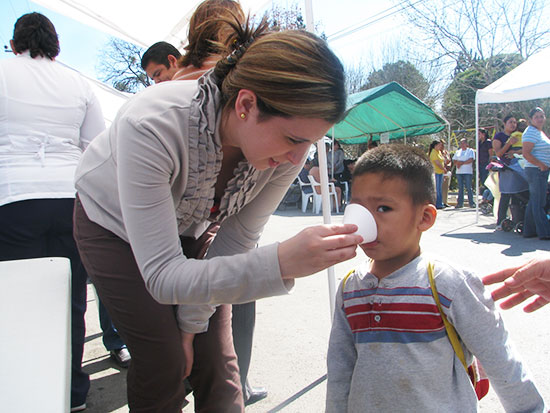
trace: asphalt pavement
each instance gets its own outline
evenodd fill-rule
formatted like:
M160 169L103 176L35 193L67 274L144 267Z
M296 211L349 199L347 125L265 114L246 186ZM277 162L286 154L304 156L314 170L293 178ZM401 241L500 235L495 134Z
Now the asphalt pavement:
M269 298L258 301L255 337L252 362L249 375L251 385L267 387L269 394L267 398L246 408L247 412L275 412L296 413L323 412L326 390L326 353L331 321L329 306L327 272L323 271L307 278L297 280L293 293L286 296ZM439 211L435 226L423 235L421 245L423 250L438 255L472 270L481 275L525 261L531 257L550 251L550 242L536 239L523 239L518 233L494 232L495 217L480 215L477 224L475 209L447 209ZM84 361L85 370L90 373L92 382L87 404L89 413L128 412L125 388L126 370L118 367L111 360L101 341L101 336L93 287L89 286L86 339ZM503 312L503 317L516 346L532 373L546 401L550 404L550 323L550 305L532 314L526 314L519 308ZM289 208L272 216L266 227L260 243L263 245L287 239L306 227L322 223L322 217L308 212L304 215L299 209ZM480 412L504 412L493 390L480 402ZM351 269L366 258L358 249L358 257L335 267L337 282ZM191 403L183 411L192 413L192 397L188 397ZM332 222L341 223L341 214L332 217Z

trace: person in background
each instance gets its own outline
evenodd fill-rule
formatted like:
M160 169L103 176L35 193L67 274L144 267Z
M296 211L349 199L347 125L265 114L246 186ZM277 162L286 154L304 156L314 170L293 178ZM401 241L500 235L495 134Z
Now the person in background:
M421 235L435 224L437 212L434 206L433 170L430 162L420 149L404 145L385 145L367 152L358 160L353 177L353 202L361 205L370 211L376 223L377 237L375 241L359 245L369 259L344 277L338 289L327 357L327 379L326 412L477 412L478 400L469 375L449 341L440 310L453 325L468 360L474 355L481 362L506 412L546 412L545 403L530 374L513 349L510 337L489 295L476 275L459 267L427 256L420 248ZM441 307L436 306L435 294L439 296ZM436 293L431 289L431 276L436 287Z
M328 182L333 184L337 197L337 201L339 206L341 205L342 197L342 191L341 187L337 185L337 181L328 177ZM312 166L309 171L309 175L313 177L317 183L321 183L321 169L317 166ZM313 189L317 194L321 194L321 189L318 185ZM309 177L308 180L309 182Z
M442 191L442 203L445 208L449 207L448 200L448 193L452 176L452 161L449 153L446 147L446 143L444 139L440 139L443 145L443 148L441 152L444 160L444 164L447 171L443 175L442 188L441 193Z
M478 131L478 146L479 154L478 152L479 162L479 182L481 187L488 176L489 172L486 168L494 152L493 150L492 141L489 137L489 133L486 129L480 128Z
M327 154L327 167L329 176L336 187L340 189L339 193L347 195L346 186L343 180L344 165L344 161L345 155L343 150L340 144L337 140L333 140L333 147ZM344 203L347 202L347 199L343 199Z
M308 32L295 30L268 33L265 19L255 28L235 20L229 23L236 41L231 43L231 53L197 81L175 81L146 89L132 97L119 112L110 129L99 135L85 152L76 173L77 199L75 217L75 234L84 265L133 356L127 376L130 411L180 412L185 396L184 377L190 377L196 411L242 412L244 408L242 389L231 330L231 308L221 303L244 303L268 296L286 294L296 279L353 257L362 237L354 235L357 225L312 226L286 241L255 248L265 224L300 171L311 144L322 138L332 125L344 116L346 104L344 68L324 40ZM203 331L217 336L217 346L208 354L193 340ZM202 247L211 237L203 237L213 221L221 224L206 252ZM222 366L222 370L212 371L211 365Z
M434 140L430 145L428 155L434 169L435 178L436 194L436 208L441 209L445 208L442 201L442 189L443 175L448 171L445 165L443 154L442 156L443 144L440 140Z
M314 145L316 150L312 161L312 166L315 167L319 167L319 160L318 145ZM330 161L328 157L328 153L330 152L330 144L329 142L325 142L325 152L327 155L327 170L329 171L331 170L331 166Z
M458 195L456 208L463 208L464 200L464 188L466 188L470 208L475 208L476 204L473 197L472 187L473 165L475 158L475 154L474 150L468 147L468 143L466 139L462 138L459 143L460 147L455 153L453 157L453 161L457 168L456 173L458 184Z
M344 171L344 161L345 155L343 150L340 144L337 140L334 140L333 145L333 149L327 153L327 157L332 167L329 169L329 173L337 182L341 181L342 175Z
M119 367L128 368L131 361L131 356L124 341L120 336L109 315L98 294L97 297L98 311L100 323L100 327L102 331L102 341L105 348L109 353L111 358Z
M530 111L529 116L530 125L525 131L522 136L523 144L523 155L526 161L525 166L525 171L529 186L529 200L525 212L523 231L523 237L528 238L538 236L539 239L550 240L550 225L545 208L547 197L550 160L550 140L543 131L543 127L546 121L546 117L544 112L540 107L536 107Z
M160 41L152 45L146 50L141 59L141 66L147 74L155 83L159 83L171 80L178 70L177 61L181 57L181 53L172 45L164 41Z
M490 285L498 283L505 283L492 292L492 298L496 301L509 297L499 305L503 309L509 309L514 307L532 297L535 298L523 307L525 312L532 312L541 308L550 302L550 258L547 254L532 259L526 263L501 270L491 274L486 275L482 280L485 285Z
M0 261L57 256L69 258L71 265L71 411L83 411L86 407L86 399L90 385L89 375L82 370L82 360L85 336L85 322L87 279L73 236L73 210L75 197L74 174L81 155L95 136L106 128L99 102L85 79L76 72L54 61L60 50L58 35L52 22L41 13L29 13L20 17L15 24L11 45L15 58L0 60L0 196Z
M514 171L507 169L499 171L499 189L501 194L499 203L497 219L496 231L502 230L501 222L507 218L507 213L513 193L519 193L527 189L522 180ZM517 148L513 149L512 147L516 142L518 138L512 138L511 134L516 131L517 125L516 118L512 115L508 115L503 118L504 130L495 135L492 142L494 153L504 164L509 165L516 161L513 154L521 154L521 148Z

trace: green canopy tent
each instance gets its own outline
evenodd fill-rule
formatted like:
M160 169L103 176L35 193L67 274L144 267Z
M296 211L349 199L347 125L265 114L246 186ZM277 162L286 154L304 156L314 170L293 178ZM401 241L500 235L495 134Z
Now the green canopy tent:
M347 105L347 113L344 119L335 125L326 135L344 144L353 144L364 143L371 139L375 141L383 140L402 139L406 142L406 138L436 133L441 131L448 127L447 121L439 116L427 105L396 82L391 83L349 95Z

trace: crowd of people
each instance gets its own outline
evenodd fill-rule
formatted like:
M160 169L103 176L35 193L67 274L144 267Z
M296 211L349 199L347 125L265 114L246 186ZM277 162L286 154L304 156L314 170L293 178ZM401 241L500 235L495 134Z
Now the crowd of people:
M273 245L256 246L264 226L296 177L321 180L318 162L306 160L310 147L345 115L346 97L343 66L322 38L300 30L271 32L265 20L253 26L235 0L203 0L190 19L188 43L183 54L166 42L156 43L143 54L142 67L156 84L128 100L107 130L98 101L83 78L55 62L60 48L54 25L41 13L29 13L17 19L11 44L15 57L0 62L0 260L58 256L70 258L72 298L71 411L84 411L91 380L82 368L88 276L97 291L105 346L119 366L128 367L127 394L130 412L180 412L192 390L197 411L243 412L244 406L267 396L266 389L251 387L248 380L257 299L289 293L296 280L354 257L358 244L369 258L364 266L350 273L340 285L328 354L327 412L443 409L476 411L477 399L469 378L449 343L429 285L433 275L445 315L454 325L468 354L481 360L503 405L510 410L545 411L543 399L521 360L510 349L510 338L476 275L447 263L428 259L419 249L420 236L434 224L438 210L446 207L451 168L456 166L459 188L457 208L463 208L465 191L471 208L476 204L471 188L476 155L464 138L452 158L441 141L433 141L427 156L417 148L401 145L374 145L357 160L346 160L339 142L326 147L328 166L340 205L348 201L343 194L351 191L351 202L361 204L375 216L378 240L364 245L355 225L317 225ZM514 154L523 151L529 194L523 236L550 239L550 228L544 208L550 158L550 142L543 131L545 112L535 107L519 143L514 117L504 118L504 130L491 140L483 130L479 135L488 156L478 154L486 166L495 155L514 164ZM549 261L545 258L486 276L484 283L505 282L492 296L496 300L509 297L501 306L506 309L535 296L525 309L532 312L550 301ZM413 309L407 327L390 314L405 305ZM511 189L502 168L501 204ZM388 290L404 290L397 300ZM428 326L419 336L416 325ZM407 292L412 288L425 292L419 295Z
M480 157L477 172L479 177L480 189L483 194L482 203L492 203L497 194L498 198L497 217L495 231L503 231L503 224L508 224L507 230L515 229L526 238L537 237L543 240L549 239L550 223L548 216L549 201L548 196L548 172L550 164L550 142L543 129L546 119L543 109L536 107L529 112L528 120L523 119L517 120L512 114L504 117L502 131L497 132L492 139L486 129L478 129L478 152L470 148L466 138L460 139L458 148L451 159L447 151L443 140L435 140L430 144L428 155L432 163L436 188L436 208L441 209L449 207L447 203L448 186L444 182L449 180L455 169L458 190L456 208L464 208L464 193L467 193L469 205L473 209L478 201L474 199L472 187L475 181L474 169L476 164L476 157ZM491 170L498 174L498 193L492 194L486 182Z

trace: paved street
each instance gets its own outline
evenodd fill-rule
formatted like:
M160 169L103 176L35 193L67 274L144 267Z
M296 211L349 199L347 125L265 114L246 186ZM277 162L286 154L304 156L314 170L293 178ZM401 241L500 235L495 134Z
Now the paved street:
M275 412L296 413L323 412L326 387L326 353L330 324L327 275L326 271L297 281L294 292L288 296L265 299L258 302L256 330L253 358L249 377L253 385L266 386L269 391L269 398L247 408L247 412ZM550 250L550 242L521 238L517 233L494 233L494 218L480 215L479 223L475 225L475 211L471 209L456 210L451 208L439 212L436 225L422 237L423 250L445 257L453 262L462 264L482 275L491 271L524 261L538 253ZM92 376L92 385L88 400L88 412L127 412L125 389L125 371L115 367L102 346L94 295L90 292L87 319L87 341L85 351L85 368ZM546 400L550 402L550 349L548 345L550 334L550 305L529 316L518 309L505 312L504 317L518 350L527 362ZM304 228L321 222L323 218L295 209L275 213L266 227L260 244L266 244L286 239ZM481 412L503 412L495 393L490 392L481 402ZM347 271L365 258L359 249L357 258L336 267L337 282ZM341 222L342 214L332 218L335 223ZM187 406L183 412L193 412L192 406Z

